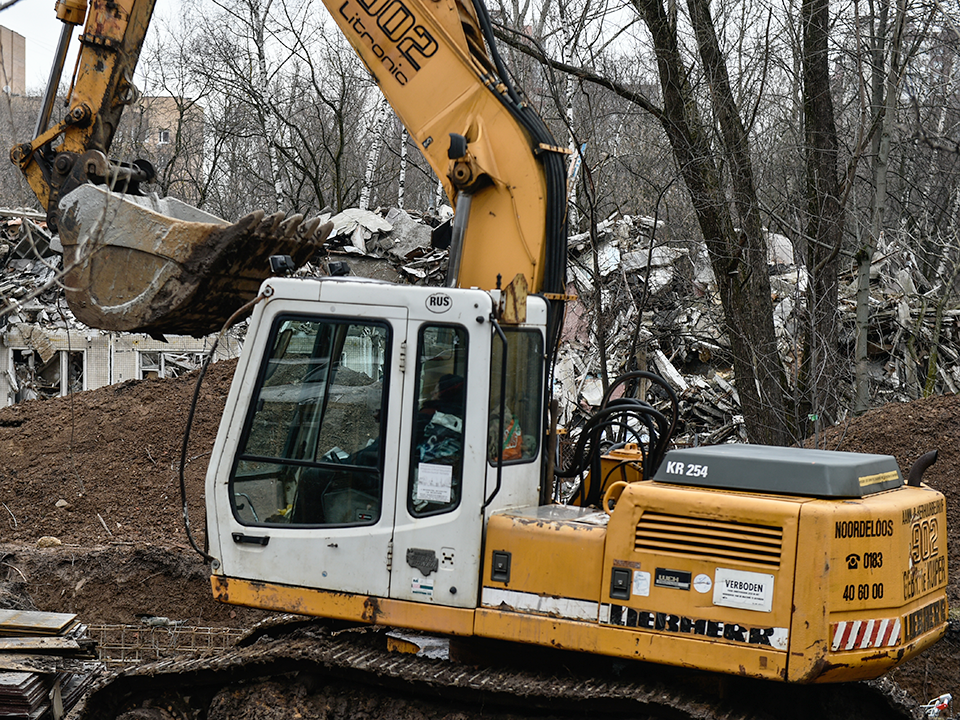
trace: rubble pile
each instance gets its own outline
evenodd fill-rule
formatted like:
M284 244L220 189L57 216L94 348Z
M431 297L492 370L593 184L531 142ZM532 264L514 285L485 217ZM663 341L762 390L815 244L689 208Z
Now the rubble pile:
M442 238L444 225L453 215L445 205L438 214L413 215L401 209L393 208L377 212L351 208L327 218L335 225L326 243L328 271L332 273L343 272L346 266L351 274L394 282L422 285L439 285L443 283L446 270L447 254L443 241L434 239L434 230ZM309 264L297 274L314 275L321 273L317 266Z
M561 421L575 426L599 403L603 393L602 367L605 363L610 381L621 372L634 369L654 371L664 377L679 396L678 444L708 444L747 439L732 374L729 345L723 331L723 317L706 248L702 243L673 238L663 223L647 217L613 216L600 223L593 237L585 233L569 237L570 281L568 292L579 297L568 310L555 379L555 393L561 400ZM667 398L647 397L659 411L669 410Z
M935 393L957 393L960 386L960 309L955 286L960 260L957 256L960 251L955 242L940 253L933 278L923 271L915 250L897 235L882 235L871 269L870 326L868 349L872 361L870 371L875 406L888 402L907 401L920 398L919 387L936 387ZM851 274L841 278L842 286L840 312L848 342L853 343L856 311L855 279ZM931 355L935 361L935 370L931 372L929 362Z
M559 400L561 425L576 429L602 400L605 368L608 382L627 369L644 369L660 373L680 396L677 444L712 444L746 439L717 288L706 248L702 241L676 236L666 224L648 217L614 215L601 222L593 233L573 234L568 241L569 273L568 294L577 298L568 305L552 390ZM932 378L938 392L956 392L960 384L959 308L938 302L949 294L921 274L915 257L892 236L881 244L871 271L870 324L870 370L874 404L915 399L924 382L931 347L939 354ZM438 213L419 215L396 208L372 211L353 208L325 217L335 224L324 253L296 272L301 276L347 273L392 282L440 286L445 276L451 210L444 205ZM54 284L60 250L57 238L46 233L41 216L18 210L0 213L0 339L15 325L21 338L29 327L80 329ZM799 361L800 329L806 317L807 274L793 259L793 249L787 237L768 235L770 279L774 302L774 320L786 372L795 371ZM196 367L200 355L182 351L164 356L155 347L150 355L142 355L140 372L163 376ZM842 339L852 355L856 310L856 279L853 265L840 279ZM647 397L660 410L668 406L666 397Z
M680 445L746 440L717 287L705 246L701 241L673 237L668 226L647 217L614 216L599 224L592 239L587 233L569 237L570 293L580 297L569 310L555 380L564 423L576 425L602 398L601 367L605 358L610 379L627 369L646 369L660 373L680 395L680 420L675 440ZM950 289L923 275L913 251L893 234L881 243L871 268L868 346L872 404L917 400L926 379L933 393L957 392L960 382L960 304ZM774 308L774 323L786 372L795 372L799 363L801 323L808 321L806 306L808 275L803 267L794 262L792 245L786 237L770 233L768 237L768 263ZM840 277L841 340L852 357L856 327L856 269L852 263ZM932 354L936 371L924 378ZM654 398L654 406L662 410L669 404ZM951 275L945 258L942 277Z
M64 314L65 303L59 301L60 293L56 283L62 251L58 236L48 234L43 214L21 209L10 210L0 209L0 330L9 324L35 323L50 327L64 327L83 328L68 311Z

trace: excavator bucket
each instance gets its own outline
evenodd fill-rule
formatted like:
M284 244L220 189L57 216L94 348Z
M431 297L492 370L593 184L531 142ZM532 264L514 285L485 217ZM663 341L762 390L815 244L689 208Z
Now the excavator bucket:
M319 217L305 222L301 215L252 213L232 224L176 200L133 196L112 192L100 186L84 184L61 200L60 238L63 245L67 304L82 323L103 330L202 336L219 330L242 305L255 297L262 281L271 274L269 256L290 255L298 267L315 255L332 228L331 222L320 225Z

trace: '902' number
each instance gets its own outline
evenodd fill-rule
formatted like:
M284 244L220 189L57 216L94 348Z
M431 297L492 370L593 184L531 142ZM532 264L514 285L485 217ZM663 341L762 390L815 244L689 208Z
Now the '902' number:
M667 463L666 473L691 477L707 477L708 471L708 466L696 464L679 462L680 461L672 461Z

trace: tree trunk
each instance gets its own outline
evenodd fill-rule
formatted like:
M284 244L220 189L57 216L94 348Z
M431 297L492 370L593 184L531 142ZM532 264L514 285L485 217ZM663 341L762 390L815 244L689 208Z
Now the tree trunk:
M372 186L376 167L379 160L383 142L384 126L387 116L387 102L382 96L378 103L371 129L373 140L367 159L364 184L360 194L359 206L360 210L368 210L370 198L372 193Z
M656 52L664 105L660 120L667 135L696 212L698 223L710 254L719 289L734 357L734 370L749 440L762 444L787 445L794 439L788 429L784 390L785 384L772 321L772 307L764 243L746 140L726 78L706 4L695 0L690 1L692 20L698 27L698 40L710 80L715 112L722 127L725 160L731 165L734 178L734 203L742 230L737 230L708 138L680 54L675 20L668 16L660 0L632 0L651 32Z
M807 415L815 432L822 418L831 423L836 417L839 400L836 394L838 365L837 351L839 334L837 266L844 221L837 170L838 142L831 93L827 44L829 29L829 0L804 0L801 11L803 30L803 63L806 159L806 267L809 274L807 309L809 319L800 376L800 396L804 403L799 410Z

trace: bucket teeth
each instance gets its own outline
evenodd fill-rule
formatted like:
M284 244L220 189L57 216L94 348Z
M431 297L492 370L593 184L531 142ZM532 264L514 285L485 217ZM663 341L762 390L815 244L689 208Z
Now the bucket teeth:
M280 229L283 237L286 238L290 238L294 236L303 219L303 214L295 214L285 219L281 225Z
M297 230L297 234L305 241L311 241L316 233L321 221L320 217L315 217L300 224ZM318 240L319 243L324 242L329 234L332 230L333 224L329 222L323 225L325 229Z

